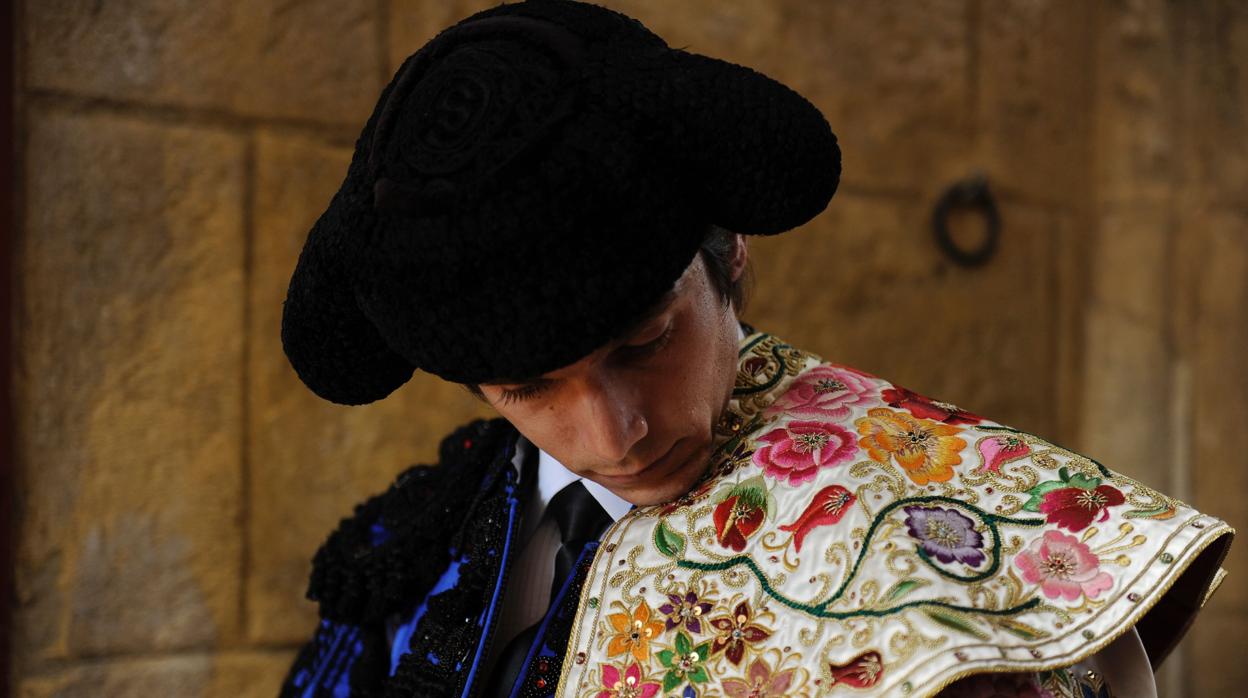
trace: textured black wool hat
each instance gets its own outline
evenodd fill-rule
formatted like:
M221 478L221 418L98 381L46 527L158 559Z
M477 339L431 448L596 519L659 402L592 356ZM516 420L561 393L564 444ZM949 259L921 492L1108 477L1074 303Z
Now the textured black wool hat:
M748 68L671 48L637 21L597 6L564 0L530 0L481 12L444 31L402 63L362 131L343 185L310 232L289 285L282 323L283 348L300 378L319 396L339 404L363 404L383 398L421 369L451 381L469 383L534 377L576 361L617 337L670 289L693 259L711 223L742 234L771 235L798 226L824 210L839 181L840 156L835 137L817 108L789 88Z

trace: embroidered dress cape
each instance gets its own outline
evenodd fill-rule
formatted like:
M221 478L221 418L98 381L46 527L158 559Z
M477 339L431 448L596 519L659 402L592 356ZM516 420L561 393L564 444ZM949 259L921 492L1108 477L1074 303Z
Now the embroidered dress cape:
M971 674L1003 675L993 681L1021 681L1038 696L1110 695L1095 678L1066 671L1135 626L1154 666L1170 651L1221 577L1219 567L1233 532L1224 523L1064 449L855 370L823 361L764 333L752 333L742 341L737 382L708 479L676 503L635 509L585 550L531 649L517 695L616 697L668 695L933 695ZM437 467L416 466L342 522L316 556L308 596L320 603L322 623L287 675L282 696L476 696L481 689L526 496L511 464L518 435L504 420L474 422L443 441ZM402 618L393 643L386 642L386 621Z
M1062 670L1093 655L1135 625L1154 666L1170 651L1221 577L1219 566L1234 532L1225 524L1071 451L847 367L829 363L758 332L742 342L736 388L710 480L674 504L636 509L607 532L587 580L558 690L562 696L610 696L618 676L662 694L930 696L973 674L1009 674L1023 678L1034 695L1096 695L1100 687ZM639 621L658 624L639 638L632 631Z

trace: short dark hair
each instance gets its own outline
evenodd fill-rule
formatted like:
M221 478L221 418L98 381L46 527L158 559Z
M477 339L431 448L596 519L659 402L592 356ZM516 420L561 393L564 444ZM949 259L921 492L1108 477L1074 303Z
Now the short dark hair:
M699 251L713 286L723 300L731 303L738 314L743 310L747 296L747 283L749 275L749 267L736 279L732 279L732 264L736 246L736 234L712 223L700 246Z
M722 302L731 304L738 314L743 310L747 297L747 284L750 271L748 265L745 271L735 279L732 276L732 265L736 247L736 234L712 223L703 239L698 252L704 263L710 281ZM485 400L478 384L465 384L466 388L477 398Z

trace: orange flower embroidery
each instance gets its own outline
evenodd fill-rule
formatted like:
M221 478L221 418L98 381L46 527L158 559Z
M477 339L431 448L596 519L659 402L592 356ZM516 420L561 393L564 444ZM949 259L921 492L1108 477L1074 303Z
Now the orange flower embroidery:
M664 624L659 620L651 620L652 612L647 603L643 600L630 615L627 611L610 614L607 619L616 634L611 637L607 650L610 657L629 652L637 662L647 662L649 657L649 642L663 632Z
M966 442L954 435L962 432L962 428L925 419L917 419L907 414L882 408L868 410L867 416L857 420L855 424L860 435L859 445L866 450L871 459L886 464L892 456L905 471L912 481L919 485L950 480L953 475L952 466L962 463L960 453L966 446Z

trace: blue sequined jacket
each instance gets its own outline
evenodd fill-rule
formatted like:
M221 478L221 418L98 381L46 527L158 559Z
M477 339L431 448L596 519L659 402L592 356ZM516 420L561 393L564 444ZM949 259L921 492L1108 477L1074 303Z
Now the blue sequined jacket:
M321 621L312 639L297 656L279 694L284 698L478 696L489 678L481 666L492 645L523 506L515 469L511 465L520 435L503 419L471 422L442 441L436 466L415 466L402 473L387 491L357 506L352 516L343 520L315 555L307 596L318 603ZM553 694L570 625L577 606L577 579L586 573L595 548L591 544L545 621L526 662L521 696ZM392 644L387 637L387 624L397 621Z

